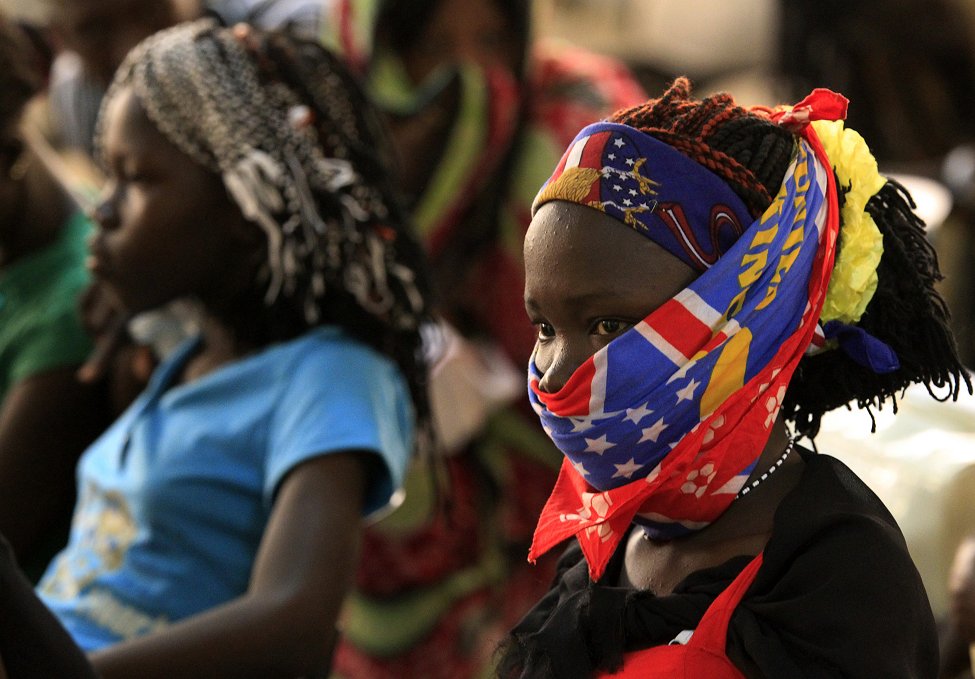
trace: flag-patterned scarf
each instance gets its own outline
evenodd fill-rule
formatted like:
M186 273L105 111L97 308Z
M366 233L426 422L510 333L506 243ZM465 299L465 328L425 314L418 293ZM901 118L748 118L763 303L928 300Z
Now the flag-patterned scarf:
M625 222L705 272L688 287L586 361L556 394L539 391L540 371L530 362L528 394L545 430L565 455L560 476L539 520L529 558L534 559L569 536L576 535L587 558L592 578L597 580L633 520L655 538L672 538L704 527L723 513L746 481L766 443L790 379L816 328L832 267L838 228L836 189L828 160L812 128L806 127L798 141L796 155L770 208L735 240L722 240L722 229L734 229L738 215L747 214L735 197L711 190L720 180L706 169L644 133L624 125L600 123L582 130L536 202L568 200L599 209ZM698 222L671 217L689 214L697 203ZM684 193L679 185L698 187Z

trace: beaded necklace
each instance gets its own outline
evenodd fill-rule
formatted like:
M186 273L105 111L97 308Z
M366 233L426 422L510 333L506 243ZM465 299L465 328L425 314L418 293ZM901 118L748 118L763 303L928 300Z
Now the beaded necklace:
M771 476L786 460L793 450L798 437L789 437L789 441L782 454L767 471L739 491L735 499L743 497Z

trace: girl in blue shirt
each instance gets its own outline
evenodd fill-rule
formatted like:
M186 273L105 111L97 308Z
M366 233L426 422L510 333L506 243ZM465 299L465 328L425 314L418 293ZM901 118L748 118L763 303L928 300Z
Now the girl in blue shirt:
M356 562L360 518L384 506L398 485L426 416L419 328L427 312L427 290L419 248L407 233L384 171L381 134L357 85L336 60L320 46L241 25L226 29L206 20L170 28L140 43L119 70L102 107L97 143L109 180L94 216L98 225L88 266L108 294L128 313L140 313L178 299L195 299L201 331L158 367L145 391L87 452L78 467L79 498L69 545L52 563L38 587L42 597L102 677L295 677L327 674L336 617ZM35 676L14 671L31 646L6 640L0 646L10 676Z

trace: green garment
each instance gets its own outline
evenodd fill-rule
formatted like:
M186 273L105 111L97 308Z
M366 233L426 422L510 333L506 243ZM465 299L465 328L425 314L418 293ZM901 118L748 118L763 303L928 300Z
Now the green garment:
M83 214L75 213L66 223L57 241L48 247L17 261L8 268L0 271L0 404L13 386L24 379L53 369L82 363L91 351L92 343L82 327L78 307L78 296L91 280L83 264L86 254L86 238L92 226Z

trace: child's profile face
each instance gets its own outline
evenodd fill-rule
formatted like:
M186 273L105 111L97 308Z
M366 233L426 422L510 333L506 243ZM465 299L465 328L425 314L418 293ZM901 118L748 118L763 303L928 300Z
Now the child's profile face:
M206 303L216 303L242 284L243 260L252 268L254 260L242 255L244 246L254 240L244 236L258 231L244 220L235 204L229 199L220 177L192 160L168 141L150 121L130 88L124 89L107 104L103 143L108 179L94 216L99 227L91 243L88 267L133 314L153 308L183 296L197 296Z
M579 366L600 349L686 287L697 277L697 272L661 247L624 224L595 209L561 201L554 201L541 206L530 224L524 243L525 282L525 303L528 316L538 331L534 361L542 376L539 385L544 392L557 392Z

